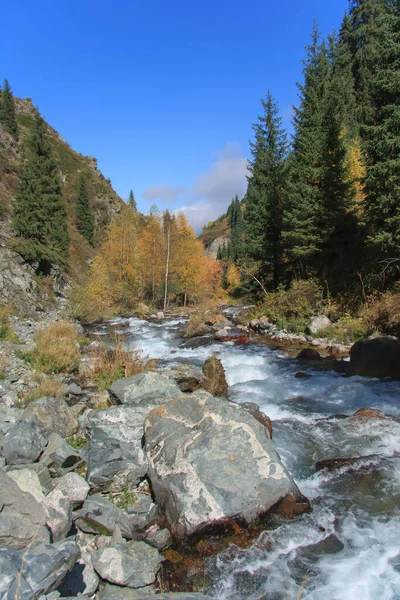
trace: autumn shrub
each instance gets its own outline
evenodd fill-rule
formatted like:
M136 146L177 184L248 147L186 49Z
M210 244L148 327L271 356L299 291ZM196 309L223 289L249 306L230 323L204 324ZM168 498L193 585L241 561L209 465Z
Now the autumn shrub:
M77 332L72 324L66 321L52 322L47 328L38 331L35 336L36 347L31 351L25 354L24 358L30 362L34 368L43 373L51 373L72 372L76 370L79 364L80 355Z
M103 390L110 386L114 381L121 378L128 377L144 372L152 370L155 366L156 361L146 357L142 357L139 352L133 349L127 350L122 340L116 337L113 345L109 346L103 343L97 346L92 353L92 363L93 367L91 373L101 389Z
M370 298L363 309L361 311L361 315L366 322L372 327L376 328L380 333L392 335L400 337L400 283L398 283L392 291L388 291L379 298Z
M337 343L347 344L351 344L359 340L364 339L373 333L373 328L362 318L356 316L346 315L330 326L318 332L318 337L327 339Z
M23 403L26 405L33 401L42 397L46 396L54 398L60 398L64 395L66 390L66 386L60 381L54 377L46 376L40 376L38 381L39 385L37 387L26 394L23 399Z

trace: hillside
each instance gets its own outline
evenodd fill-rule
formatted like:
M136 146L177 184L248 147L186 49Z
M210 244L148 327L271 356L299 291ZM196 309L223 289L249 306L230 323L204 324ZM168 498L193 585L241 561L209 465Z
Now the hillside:
M231 229L227 215L223 214L215 221L213 221L204 226L199 238L203 243L207 252L210 253L217 254L219 248L222 247L229 242L231 235Z
M113 189L110 183L99 170L95 158L84 156L74 151L64 139L50 125L46 124L51 144L59 163L62 192L67 209L70 240L70 256L65 273L55 272L51 274L56 282L56 290L60 291L69 281L76 282L81 281L100 243L104 230L114 215L120 212L123 202ZM35 264L26 264L13 250L14 237L11 225L11 212L19 177L23 152L34 123L35 109L31 99L14 99L19 131L18 145L0 123L0 302L15 304L17 309L24 313L30 313L40 306L41 302L39 290L40 282L35 275ZM94 222L94 247L90 246L86 240L77 230L75 224L75 209L79 178L85 176Z

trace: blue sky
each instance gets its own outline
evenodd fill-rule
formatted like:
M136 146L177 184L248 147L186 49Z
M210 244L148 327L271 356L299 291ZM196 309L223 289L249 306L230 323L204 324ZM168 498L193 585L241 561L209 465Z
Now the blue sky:
M348 2L343 0L289 0L285 2L221 0L146 0L57 0L8 0L2 7L2 22L0 26L0 77L9 79L15 95L32 99L52 126L80 153L97 156L100 168L124 199L132 187L142 212L147 212L152 202L174 209L183 207L196 228L223 212L234 193L242 194L245 188L246 160L252 135L251 124L259 114L260 100L269 87L278 102L286 124L290 125L291 105L297 101L296 83L301 77L301 63L315 17L324 36L339 26Z

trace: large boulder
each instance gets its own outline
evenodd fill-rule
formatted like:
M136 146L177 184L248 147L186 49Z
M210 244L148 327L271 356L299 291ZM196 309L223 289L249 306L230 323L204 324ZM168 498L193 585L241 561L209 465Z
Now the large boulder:
M92 411L88 417L88 424L91 431L90 436L88 461L87 480L93 487L100 488L108 487L112 482L113 488L128 483L136 486L147 472L147 462L142 445L144 420L152 409L164 403L165 399L161 396L151 398L145 396L138 398L135 404L128 406L116 406L108 409ZM172 379L174 395L182 393Z
M134 405L142 402L144 399L151 400L163 399L165 401L170 398L180 395L181 391L177 383L170 377L164 374L153 372L148 372L139 374L129 378L125 378L117 380L111 385L110 390L111 394L122 404Z
M43 595L55 590L78 559L80 552L77 544L71 541L65 541L57 544L48 544L40 543L32 545L24 551L19 551L13 548L0 547L0 599L5 600L36 600Z
M350 350L350 374L371 377L383 378L385 377L400 378L400 341L389 337L380 337L380 338L361 340L355 343Z
M46 526L46 514L44 509L36 500L33 495L20 489L16 482L3 471L0 470L0 545L10 546L19 549L25 548L34 542L49 542L49 533Z
M239 405L218 399L205 392L197 392L191 396L178 398L163 405L150 413L145 423L145 448L149 464L148 472L157 503L164 509L172 533L177 541L184 541L191 537L229 525L234 521L246 525L268 512L288 496L300 501L304 509L310 507L282 464L266 427Z
M39 457L47 443L47 438L43 435L38 427L34 423L26 422L18 422L7 433L3 441L3 455L9 465L23 464L35 462Z
M141 541L132 541L125 544L113 544L107 547L95 551L92 556L92 562L96 571L102 579L121 586L125 586L133 588L140 588L152 584L155 580L163 558L156 549Z
M212 354L205 362L203 366L203 372L206 378L203 384L203 388L214 396L222 397L226 397L228 393L228 387L225 375L225 371L221 361L215 354Z
M44 434L48 436L52 433L57 433L64 438L71 436L76 431L78 424L73 414L67 404L63 399L47 397L43 397L31 402L25 409L22 416L22 421L33 422L41 429Z

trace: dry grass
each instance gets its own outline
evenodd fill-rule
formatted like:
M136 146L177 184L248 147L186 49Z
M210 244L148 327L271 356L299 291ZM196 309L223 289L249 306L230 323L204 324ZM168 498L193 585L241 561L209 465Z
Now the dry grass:
M66 321L53 322L45 329L38 331L35 336L36 347L27 358L37 370L46 373L74 372L79 365L80 355L77 332L72 324Z
M39 379L39 383L38 387L29 392L24 396L23 401L25 406L31 402L42 397L46 396L54 398L61 398L65 394L66 386L56 378L47 376L40 376Z
M121 378L128 377L151 370L155 367L156 361L142 356L135 349L126 350L123 342L120 338L116 336L113 346L110 347L105 344L100 345L92 352L93 360L93 367L92 372L95 380L103 391L114 381Z
M12 315L13 313L12 309L8 306L2 305L0 303L0 341L7 341L11 343L18 344L20 340L17 335L14 331L9 325L7 321L8 317Z

